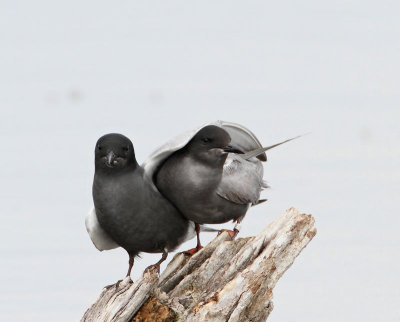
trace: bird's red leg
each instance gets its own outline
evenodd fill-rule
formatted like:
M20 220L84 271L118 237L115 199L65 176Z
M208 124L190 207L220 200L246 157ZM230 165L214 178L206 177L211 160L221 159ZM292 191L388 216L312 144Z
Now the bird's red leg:
M129 255L129 266L128 271L126 277L130 277L131 272L134 262L134 255ZM103 288L108 289L114 286L118 289L119 285L122 281L123 280L119 280L114 284L108 285Z
M130 276L131 275L131 271L134 263L134 256L129 255L129 266L128 271L126 277Z
M165 261L168 255L168 252L166 251L164 251L160 260L155 264L151 265L145 269L144 273L145 273L150 270L152 269L156 269L159 275L160 271L160 267L161 263Z
M195 225L195 229L197 237L197 246L194 248L186 251L183 253L189 255L193 255L195 254L200 250L203 248L200 241L200 225L196 223Z

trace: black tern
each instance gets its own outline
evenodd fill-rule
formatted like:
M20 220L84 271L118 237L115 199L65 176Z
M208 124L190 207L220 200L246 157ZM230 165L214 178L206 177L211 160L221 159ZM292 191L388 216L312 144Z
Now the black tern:
M156 188L151 176L137 163L132 142L126 137L120 134L108 134L101 137L98 141L95 148L95 172L92 192L93 192L94 209L86 219L86 226L89 234L95 246L100 250L104 250L122 247L129 253L129 265L127 276L130 276L135 257L141 252L154 253L162 253L162 257L159 262L151 266L156 268L159 273L160 265L167 257L168 252L174 249L185 240L190 237L190 223Z
M169 142L153 154L149 167L155 168L155 179L156 185L160 192L178 208L184 216L196 224L197 242L197 247L192 249L187 252L193 254L202 248L199 237L200 229L199 224L215 224L227 222L231 220L236 221L234 229L228 232L232 239L239 231L241 222L250 206L258 204L266 200L260 200L260 193L267 185L263 178L263 167L261 162L267 160L265 151L294 139L287 140L269 147L263 147L254 134L243 126L233 123L218 121L209 124Z

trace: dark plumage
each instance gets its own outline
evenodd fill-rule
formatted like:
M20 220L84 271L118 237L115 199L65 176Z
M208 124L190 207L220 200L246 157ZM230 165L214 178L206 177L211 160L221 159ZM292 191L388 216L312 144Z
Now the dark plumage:
M141 252L156 253L164 253L161 261L156 264L158 270L160 262L166 259L167 252L177 247L185 238L189 227L189 223L174 206L164 198L154 186L150 179L145 176L144 169L137 163L132 142L126 137L120 134L106 134L98 140L95 150L95 172L93 186L93 197L95 209L95 214L102 230L117 244L122 247L128 252L130 260L127 276L130 275L134 257Z
M187 218L199 224L207 223L212 224L224 223L230 220L235 220L244 215L248 208L247 204L236 203L222 197L217 194L217 190L222 180L223 168L229 152L233 150L229 145L231 139L228 133L223 129L213 125L205 127L199 131L185 147L172 154L162 165L156 175L156 185L162 194L166 196L184 215Z
M201 248L199 237L199 224L211 224L224 223L231 220L238 222L233 231L229 231L230 236L234 237L239 231L239 225L250 206L258 204L266 200L260 200L260 192L268 186L263 180L263 167L260 161L266 161L265 151L283 143L263 148L254 134L241 125L227 122L216 122L215 124L204 126L189 136L182 137L179 141L179 146L175 141L165 148L161 148L152 160L157 160L157 154L162 161L155 173L155 182L160 192L178 208L186 218L196 223L198 242L197 247L188 252L193 253ZM189 137L189 141L184 145L180 142ZM163 151L172 151L169 155Z
M159 168L155 181L160 192L178 208L186 218L196 223L197 241L197 247L187 252L193 253L202 248L199 237L199 224L207 223L211 224L222 223L232 220L241 220L249 207L249 201L237 202L222 196L217 192L223 179L223 169L229 152L243 153L240 149L230 146L231 137L223 128L213 125L208 125L199 130L188 144L168 157ZM259 185L258 197L261 190L261 185ZM258 181L262 182L262 176Z

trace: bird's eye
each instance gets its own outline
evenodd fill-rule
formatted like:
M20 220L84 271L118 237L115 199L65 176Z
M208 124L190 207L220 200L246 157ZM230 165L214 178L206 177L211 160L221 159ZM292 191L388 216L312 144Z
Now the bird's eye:
M201 140L205 143L208 143L212 141L210 138L204 138Z
M99 144L98 149L100 152L102 149L102 148Z
M129 146L125 147L123 147L123 151L126 152L130 151L129 150Z

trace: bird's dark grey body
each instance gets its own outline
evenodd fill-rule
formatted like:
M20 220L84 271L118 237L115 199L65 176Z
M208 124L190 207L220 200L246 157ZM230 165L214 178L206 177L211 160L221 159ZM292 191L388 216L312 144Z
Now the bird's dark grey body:
M101 250L114 248L118 246L123 247L129 254L129 267L127 276L130 275L135 256L141 252L156 253L163 253L161 260L153 266L159 270L160 263L166 259L168 252L174 249L185 240L191 224L156 188L150 177L145 175L145 171L136 161L132 142L124 136L119 134L109 134L100 138L97 143L95 153L95 173L92 191L95 209L86 220L87 229L96 247Z
M266 200L260 200L260 192L268 186L263 179L263 167L261 163L267 160L265 151L295 139L290 139L268 147L263 147L254 134L243 126L238 124L220 121L202 127L180 139L175 143L168 143L152 156L153 164L149 163L149 168L154 169L155 183L160 192L178 208L184 216L198 224L211 224L222 223L232 220L240 223L250 206L258 204ZM238 224L234 229L238 231Z
M156 175L156 184L161 193L167 197L188 219L200 224L215 224L224 223L230 220L236 220L245 214L248 208L248 204L242 204L233 202L220 196L216 192L221 182L223 173L223 167L228 154L216 149L203 152L210 154L208 159L198 158L196 153L187 148L183 148L170 156L162 165Z
M167 201L143 176L143 169L138 166L134 169L116 174L105 173L96 171L93 186L93 196L97 217L101 226L115 242L125 249L131 256L143 252L153 253L173 250L181 243L188 229L188 221L182 217L178 210Z
M266 160L264 149L254 135L244 127L236 124L221 122L204 126L194 133L186 145L176 147L174 153L162 155L163 148L159 152L161 163L156 169L154 176L156 185L160 192L178 208L184 216L195 223L197 238L197 246L186 252L193 254L202 248L199 237L200 229L199 224L218 224L233 220L237 223L232 231L227 232L233 238L239 231L240 224L250 206L259 203L260 191L267 186L263 179L263 168L260 160ZM239 154L244 157L237 156Z

